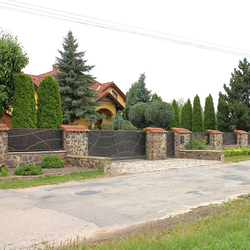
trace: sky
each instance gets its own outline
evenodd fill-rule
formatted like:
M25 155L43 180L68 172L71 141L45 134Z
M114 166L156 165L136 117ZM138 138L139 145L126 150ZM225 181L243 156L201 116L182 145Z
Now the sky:
M28 74L37 75L45 73L52 70L52 66L56 61L56 57L60 57L58 50L62 50L63 39L67 36L68 31L72 31L79 45L78 51L85 51L84 59L87 65L96 65L90 72L100 84L112 81L126 94L132 84L137 81L143 72L146 76L146 87L154 93L162 97L163 101L170 102L174 99L187 101L188 97L193 102L195 95L199 95L203 109L206 97L211 94L214 101L215 109L217 109L219 91L224 92L223 85L229 85L231 74L238 66L241 59L250 57L249 14L250 0L212 0L208 1L192 0L156 0L152 1L146 0L87 0L49 0L38 1L26 0L0 0L0 28L16 36L23 47L29 58L29 63L23 71ZM123 32L117 30L127 30Z

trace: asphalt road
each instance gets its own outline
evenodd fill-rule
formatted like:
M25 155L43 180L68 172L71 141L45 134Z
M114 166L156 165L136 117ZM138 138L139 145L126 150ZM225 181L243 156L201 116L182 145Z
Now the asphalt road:
M250 193L250 161L234 164L221 164L148 173L117 177L66 183L58 185L37 187L17 190L0 190L0 249L17 249L47 242L63 242L69 238L82 237L94 234L101 230L120 227L162 218L187 211L191 208L212 203L217 203L237 196L241 194Z

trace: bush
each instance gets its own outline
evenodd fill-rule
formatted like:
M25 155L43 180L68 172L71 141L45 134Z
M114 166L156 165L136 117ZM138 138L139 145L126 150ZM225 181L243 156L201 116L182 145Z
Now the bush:
M145 111L149 104L141 102L134 105L130 108L129 115L129 119L134 126L140 129L142 129L148 126L148 124L145 117Z
M250 155L250 148L246 148L244 149L227 149L225 152L225 156L229 157L231 156L246 155Z
M62 159L56 155L52 155L54 156L45 156L42 160L42 161L40 165L41 168L63 168L65 164L64 161L60 160Z
M205 138L200 137L202 136L194 136L190 139L192 140L188 143L190 144L187 144L187 149L190 150L206 150L207 139Z
M0 170L0 175L1 177L5 177L9 176L8 170L9 169L5 167L1 167Z
M121 111L118 111L117 113L112 119L114 126L114 130L136 130L137 128L129 121L124 119L122 115L121 116Z
M113 130L114 128L114 126L112 122L104 122L103 124L102 122L100 126L102 130Z
M152 102L147 108L145 111L145 115L146 121L147 121L149 126L153 127L164 128L168 127L169 124L173 121L174 115L174 111L172 107L169 103L163 102Z
M19 167L19 168L14 171L15 175L39 175L43 174L43 171L42 171L40 166L36 166L36 167L32 164L27 164L29 165Z

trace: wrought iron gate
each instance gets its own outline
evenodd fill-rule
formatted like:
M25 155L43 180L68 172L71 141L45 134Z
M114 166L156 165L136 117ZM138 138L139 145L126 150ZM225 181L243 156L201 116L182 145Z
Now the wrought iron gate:
M175 154L174 148L175 150L174 141L174 131L172 131L168 133L167 136L167 157L174 157L174 152Z
M89 155L95 156L110 157L113 159L126 158L146 158L146 133L142 131L102 131L98 130L94 131L92 130L89 134L88 143Z

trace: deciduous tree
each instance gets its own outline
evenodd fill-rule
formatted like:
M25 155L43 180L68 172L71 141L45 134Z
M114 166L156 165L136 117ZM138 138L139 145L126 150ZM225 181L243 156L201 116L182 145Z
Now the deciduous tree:
M17 37L14 37L10 34L0 30L0 119L6 111L10 111L12 104L14 92L15 78L28 63L28 58L21 45L18 41Z

